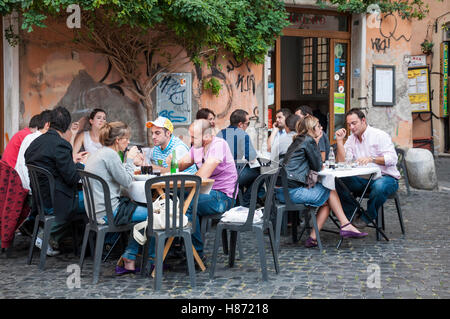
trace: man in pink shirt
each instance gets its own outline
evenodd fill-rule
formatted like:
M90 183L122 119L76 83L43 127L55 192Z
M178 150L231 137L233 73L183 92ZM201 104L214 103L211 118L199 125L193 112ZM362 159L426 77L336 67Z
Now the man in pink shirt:
M25 137L30 134L35 132L37 130L39 119L39 114L33 116L30 121L28 127L26 127L15 134L13 136L7 145L1 158L4 161L13 168L15 168L20 147Z
M364 113L359 109L353 107L346 115L347 125L352 133L344 144L344 139L347 131L343 128L336 131L337 149L337 162L344 162L346 157L351 155L353 160L355 160L361 165L374 164L379 166L383 177L371 181L368 190L370 192L367 207L367 213L371 219L376 219L378 210L384 203L390 195L397 191L400 174L396 166L398 157L393 143L390 137L386 132L368 125ZM338 192L344 211L349 219L355 208L355 203L350 194L336 183L336 191ZM347 177L341 179L350 191L357 194L362 192L367 184L367 179L360 177ZM357 216L352 223L357 227L364 228L370 221L364 216Z
M221 214L233 207L234 202L233 195L238 176L233 156L227 142L223 139L214 135L209 122L204 119L198 119L191 124L189 131L191 138L192 146L189 153L184 156L178 163L179 170L182 171L195 164L199 170L195 173L202 178L208 178L215 179L212 188L209 194L200 194L198 201L197 212L198 216ZM193 244L201 258L203 258L203 244L201 236L199 218L197 218L195 231L192 235ZM193 218L190 206L186 213L190 221ZM169 155L167 162L171 161L171 155Z

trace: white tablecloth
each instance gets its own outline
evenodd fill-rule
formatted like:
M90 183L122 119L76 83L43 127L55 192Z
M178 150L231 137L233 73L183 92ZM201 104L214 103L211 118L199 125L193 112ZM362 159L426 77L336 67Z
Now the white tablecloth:
M373 179L376 179L382 177L380 168L377 166L364 166L366 167L346 168L338 168L333 170L331 169L325 169L319 172L320 180L323 186L334 191L335 187L335 178L355 176L365 177L369 178L370 174L376 173Z

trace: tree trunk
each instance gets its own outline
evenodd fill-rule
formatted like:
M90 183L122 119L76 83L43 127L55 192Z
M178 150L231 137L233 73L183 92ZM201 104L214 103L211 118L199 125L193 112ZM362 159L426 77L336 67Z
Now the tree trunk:
M146 109L146 114L147 118L146 121L150 121L154 120L153 117L153 103L152 101L150 91L148 95L147 93L145 97L143 100L144 105ZM147 132L147 143L149 146L152 145L152 136L151 129L147 127L146 126Z

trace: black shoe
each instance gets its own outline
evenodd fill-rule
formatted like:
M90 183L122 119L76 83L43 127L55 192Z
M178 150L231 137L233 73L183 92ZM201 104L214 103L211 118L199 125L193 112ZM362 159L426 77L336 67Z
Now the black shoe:
M366 227L369 225L359 216L358 215L352 223L356 228L360 228L361 229Z
M22 235L26 236L31 237L33 232L34 226L34 221L25 220L19 228L19 232L20 231Z

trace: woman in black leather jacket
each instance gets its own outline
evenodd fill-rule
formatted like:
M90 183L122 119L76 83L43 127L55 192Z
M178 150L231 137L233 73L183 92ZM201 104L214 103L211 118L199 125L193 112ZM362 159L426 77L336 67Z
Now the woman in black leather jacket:
M330 206L342 226L341 225L340 235L346 238L358 238L367 236L367 233L362 233L353 226L346 217L341 205L339 198L335 190L330 190L326 188L319 182L312 185L311 178L308 178L311 170L317 172L322 169L322 164L321 155L318 147L318 143L323 133L322 128L317 118L312 116L308 116L298 122L296 128L297 134L294 139L285 156L283 163L287 175L290 199L293 203L300 204L304 204L309 206L320 207L317 214L317 219L318 229L320 230L328 217L330 212ZM316 236L314 228L304 245L309 248L317 246ZM281 202L284 202L284 195L282 189L276 189L277 195Z

